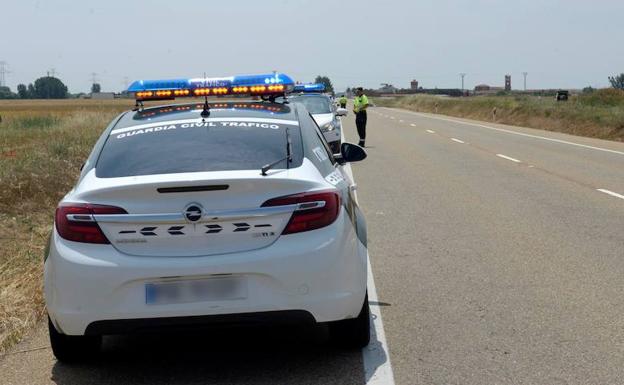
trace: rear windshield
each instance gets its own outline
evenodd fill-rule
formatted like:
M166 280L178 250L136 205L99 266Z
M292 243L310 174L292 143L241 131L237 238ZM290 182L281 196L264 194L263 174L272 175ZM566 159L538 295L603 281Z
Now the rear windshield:
M287 126L292 141L293 161L289 167L297 167L301 165L303 156L301 137L297 122L274 119L257 119L243 118L239 121L232 121L236 118L221 119L215 118L203 122L197 119L164 123L155 123L112 130L101 152L96 165L96 176L102 178L207 171L217 171L261 169L264 165L274 162L286 156L286 130ZM286 161L275 165L275 169L286 168Z
M290 98L289 100L297 102L304 104L308 112L312 114L322 114L331 113L331 104L328 98L321 96L307 96L304 95L300 96L295 96Z

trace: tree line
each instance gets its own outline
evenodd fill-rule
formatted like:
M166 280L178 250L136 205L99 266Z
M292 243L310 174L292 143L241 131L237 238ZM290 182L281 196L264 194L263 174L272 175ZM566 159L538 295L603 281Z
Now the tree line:
M17 93L12 92L9 87L0 87L0 99L63 99L72 96L68 93L68 89L64 83L58 78L50 76L45 76L37 79L32 83L27 84L29 85L21 84L17 85Z

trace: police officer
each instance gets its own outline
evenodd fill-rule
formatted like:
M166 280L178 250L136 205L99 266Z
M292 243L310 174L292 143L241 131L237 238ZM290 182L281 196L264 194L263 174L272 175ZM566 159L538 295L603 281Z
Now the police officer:
M347 99L345 95L343 94L339 99L339 104L340 108L346 108L347 103Z
M366 110L369 105L368 97L364 95L362 87L358 87L356 91L356 96L354 99L354 106L353 110L355 115L355 120L358 134L360 138L359 143L361 147L365 146L366 131L367 115Z

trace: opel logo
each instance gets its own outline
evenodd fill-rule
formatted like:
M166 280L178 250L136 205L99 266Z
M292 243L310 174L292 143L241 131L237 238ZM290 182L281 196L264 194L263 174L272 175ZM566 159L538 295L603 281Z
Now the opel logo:
M183 213L184 216L187 221L191 222L195 222L201 219L202 215L202 207L198 204L194 203L190 203L185 209Z

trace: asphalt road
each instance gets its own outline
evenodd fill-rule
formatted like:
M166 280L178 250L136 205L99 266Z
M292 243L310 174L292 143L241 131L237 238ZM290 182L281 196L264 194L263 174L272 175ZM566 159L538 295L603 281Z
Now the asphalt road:
M398 384L624 384L624 144L383 108L372 108L369 114L368 160L353 166L360 203L367 216L371 262L379 299L375 306L381 308L389 350L394 376ZM251 330L206 333L199 336L106 338L102 362L73 366L58 364L51 355L43 325L0 361L1 384L241 383L285 383L360 384L366 382L363 354L333 349L327 345L325 329ZM348 138L356 138L352 114L345 119Z

